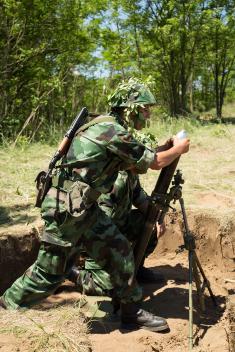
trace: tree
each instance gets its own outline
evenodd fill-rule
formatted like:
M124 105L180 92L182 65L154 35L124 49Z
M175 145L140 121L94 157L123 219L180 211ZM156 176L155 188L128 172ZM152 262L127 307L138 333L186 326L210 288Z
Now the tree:
M235 68L235 11L234 13L235 4L235 0L217 1L218 0L209 2L209 8L207 12L208 19L205 34L207 44L206 59L208 70L211 70L214 82L214 92L216 111L217 118L222 118L222 109L227 88L232 72Z
M35 132L35 128L51 126L55 123L66 123L74 113L73 109L74 105L71 104L73 94L71 90L75 79L73 72L75 67L92 64L94 60L93 55L97 45L96 40L99 34L98 25L94 26L93 21L102 16L102 12L105 7L105 1L98 0L94 3L76 0L57 0L50 2L38 0L31 1L27 0L20 1L8 0L1 0L0 5L0 74L0 120L1 134L7 137L25 132L30 138ZM83 80L83 74L75 81ZM76 108L82 105L78 103ZM34 125L34 130L30 127Z

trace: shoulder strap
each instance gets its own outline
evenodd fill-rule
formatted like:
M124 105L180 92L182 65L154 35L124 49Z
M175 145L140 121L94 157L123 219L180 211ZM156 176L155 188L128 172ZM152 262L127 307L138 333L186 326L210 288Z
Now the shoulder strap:
M115 119L112 117L108 115L104 116L103 115L99 116L95 118L89 122L80 127L76 133L76 135L79 134L79 133L84 131L90 127L96 124L104 122L115 122Z
M114 118L108 115L104 116L102 115L96 118L95 118L86 124L85 124L78 129L76 133L77 136L79 133L84 131L89 128L89 127L102 122L116 122ZM56 166L56 170L57 169L63 168L69 166L69 164L63 163L61 164ZM83 137L86 138L91 141L97 144L97 145L101 145L101 143L99 143L93 139L90 138L86 136ZM85 163L81 161L79 167L81 168L86 166L86 163ZM77 161L77 164L79 164L79 161Z

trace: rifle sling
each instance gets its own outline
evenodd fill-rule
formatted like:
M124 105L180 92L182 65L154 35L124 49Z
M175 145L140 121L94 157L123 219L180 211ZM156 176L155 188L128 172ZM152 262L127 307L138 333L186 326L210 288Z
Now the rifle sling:
M112 117L107 115L105 116L100 115L102 116L99 116L95 118L89 122L85 124L79 128L75 135L77 136L80 132L83 132L90 127L99 123L106 122L115 122L115 119Z
M115 119L113 117L109 116L100 116L87 123L81 127L80 127L76 133L76 137L79 133L83 132L90 127L95 125L99 123L106 122L110 122L114 123L115 121ZM77 161L76 165L78 166L76 167L82 168L87 166L87 163L82 161ZM82 136L85 138L99 145L103 145L94 139L87 136ZM60 165L57 165L55 168L57 169L67 167L71 165L69 164L64 163Z

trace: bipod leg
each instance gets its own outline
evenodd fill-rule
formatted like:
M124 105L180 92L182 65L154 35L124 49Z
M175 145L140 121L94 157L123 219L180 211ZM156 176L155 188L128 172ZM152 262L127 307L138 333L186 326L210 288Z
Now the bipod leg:
M193 278L193 271L194 253L195 245L194 238L190 232L189 229L183 198L180 198L179 200L182 212L185 230L184 235L184 248L188 250L189 270L189 351L191 352L193 348L193 292L192 288Z
M198 270L196 259L195 257L196 255L195 251L193 251L193 275L196 286L197 292L198 297L201 311L204 312L205 312L205 299L201 285L201 281L200 276Z
M204 291L206 286L210 294L212 300L215 306L217 305L215 298L212 291L210 287L210 283L206 277L198 258L195 251L196 246L195 245L195 241L193 233L190 232L187 219L183 198L179 198L179 200L182 212L185 230L184 237L184 248L189 251L188 259L189 257L189 351L192 351L193 345L193 305L192 292L192 288L193 274L194 276L196 285L199 296L200 305L203 312L205 310L204 299ZM198 268L204 280L202 286L198 270Z
M193 251L189 250L188 254L189 266L189 351L191 352L193 348L193 298L192 294L193 294L192 288L193 278Z
M198 258L196 252L194 252L194 258L196 265L200 272L202 276L204 281L203 282L202 288L203 287L207 287L208 290L211 298L213 302L214 305L217 306L217 303L214 295L211 289L209 280L207 278L202 267Z

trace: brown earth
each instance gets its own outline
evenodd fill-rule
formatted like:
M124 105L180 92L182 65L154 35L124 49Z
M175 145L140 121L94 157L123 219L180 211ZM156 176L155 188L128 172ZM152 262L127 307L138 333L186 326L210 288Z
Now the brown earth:
M182 237L180 229L180 222L173 225L168 223L168 230L164 237L160 239L158 247L154 254L145 262L147 266L164 275L166 282L160 285L144 285L145 307L156 314L166 318L170 327L170 332L165 334L154 333L142 330L126 333L118 329L118 323L110 324L108 320L94 324L91 336L92 345L95 352L117 351L122 352L130 351L147 352L157 351L172 352L181 352L188 351L188 263L187 252L175 254L177 247L182 244ZM197 252L206 275L209 280L218 305L216 309L206 290L206 310L204 314L200 312L195 286L193 291L194 311L194 350L199 352L222 352L233 351L231 334L226 303L229 294L235 294L235 269L234 264L235 254L234 250L235 238L235 222L226 222L227 227L213 215L198 214L190 214L189 219L197 240ZM168 222L174 221L174 219L168 219Z
M154 270L163 274L166 282L158 285L147 284L143 286L145 299L144 307L161 316L166 318L170 327L170 332L166 334L155 333L144 330L129 332L120 329L119 319L111 314L111 305L108 298L102 297L94 297L86 298L86 303L81 310L89 319L90 334L86 336L90 340L83 344L87 350L95 352L172 352L183 352L188 350L188 266L187 251L177 254L176 249L183 243L182 236L182 221L178 213L173 213L167 219L167 232L159 241L157 249L146 261L146 265ZM198 352L234 352L233 339L234 319L235 269L235 228L234 211L230 208L232 200L223 198L218 195L200 194L198 201L207 211L190 211L188 216L190 227L195 234L198 255L206 275L210 281L218 306L215 308L206 290L206 310L204 314L200 312L195 286L193 289L194 313L194 350ZM64 287L65 291L47 298L39 310L30 310L35 318L40 316L40 324L51 325L51 316L56 317L60 309L54 309L55 305L66 307L68 311L74 309L74 304L81 301L81 296L71 284ZM56 349L45 347L36 349L30 338L22 337L18 330L4 331L3 326L4 321L10 312L0 312L0 351L6 352L41 351L82 351L81 346L76 349ZM10 316L12 320L17 319L19 313ZM72 327L68 323L68 330ZM5 232L5 241L8 239ZM228 296L230 301L227 305ZM76 324L76 319L72 322Z

